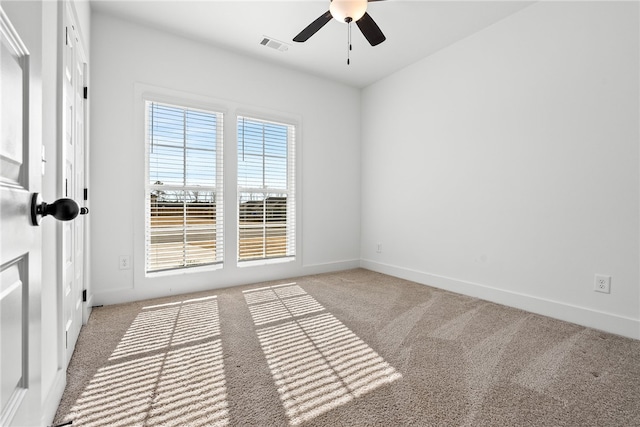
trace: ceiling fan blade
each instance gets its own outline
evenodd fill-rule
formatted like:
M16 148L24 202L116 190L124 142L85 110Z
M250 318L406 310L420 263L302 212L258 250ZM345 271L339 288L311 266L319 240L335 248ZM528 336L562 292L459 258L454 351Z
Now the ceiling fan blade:
M386 38L378 26L368 13L365 12L364 16L356 22L359 28L365 37L372 46L376 46L386 40Z
M329 22L332 18L330 11L328 11L315 20L304 29L296 36L294 37L293 41L298 42L304 42L307 40Z

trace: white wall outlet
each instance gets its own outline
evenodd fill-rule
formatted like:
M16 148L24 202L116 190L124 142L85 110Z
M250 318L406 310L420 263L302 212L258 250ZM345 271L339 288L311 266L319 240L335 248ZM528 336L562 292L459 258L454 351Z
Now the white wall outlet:
M594 290L597 292L606 293L610 293L611 280L611 276L604 275L600 275L596 274L595 276L594 283Z
M376 251L377 253L381 253L382 251L382 245L381 243L377 243Z
M130 256L125 255L121 255L119 258L119 268L122 270L126 270L131 268L131 261Z

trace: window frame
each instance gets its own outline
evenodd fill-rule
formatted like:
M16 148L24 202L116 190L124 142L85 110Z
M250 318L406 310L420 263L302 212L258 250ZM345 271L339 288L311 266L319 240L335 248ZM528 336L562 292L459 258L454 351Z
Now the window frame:
M300 259L299 246L299 215L300 197L298 190L300 178L299 168L300 132L300 121L289 118L278 117L252 112L238 111L235 117L235 130L238 131L241 119L287 127L287 137L286 172L287 182L286 189L271 187L241 187L240 182L240 160L239 155L241 140L240 134L236 134L236 140L235 153L238 157L235 163L236 214L235 223L236 245L235 251L236 259L236 264L239 268L291 262ZM263 212L266 217L266 199L269 194L278 193L286 193L287 197L286 218L286 255L256 257L245 259L240 259L240 219L242 194L259 193L264 194L263 203ZM265 220L263 229L267 228ZM263 168L263 177L265 172Z
M142 107L144 111L144 159L145 163L144 172L144 227L143 262L145 277L151 277L163 275L181 274L188 272L215 270L222 268L225 258L224 184L224 161L225 138L224 129L226 117L225 109L212 105L195 102L182 98L170 98L145 94L142 98ZM158 185L150 183L150 137L149 130L150 104L158 104L188 111L192 111L215 115L216 121L216 138L215 155L216 173L214 186L182 185ZM169 191L215 191L216 209L216 223L215 227L216 239L216 257L215 262L166 268L149 271L150 223L151 208L150 203L151 191L161 189ZM183 230L187 231L186 222L183 226ZM187 162L186 153L183 162ZM183 144L183 151L188 148Z

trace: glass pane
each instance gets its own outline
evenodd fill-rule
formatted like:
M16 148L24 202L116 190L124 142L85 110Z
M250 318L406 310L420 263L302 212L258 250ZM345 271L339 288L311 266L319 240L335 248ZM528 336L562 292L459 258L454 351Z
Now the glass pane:
M187 186L201 186L216 187L216 155L215 151L195 149L186 149L186 178L185 182Z
M261 227L254 227L246 225L241 225L239 229L239 259L243 260L260 258L264 258L264 229Z
M239 207L239 259L244 260L283 256L287 256L287 198L285 193L241 193Z
M239 156L238 163L238 186L245 188L262 188L264 185L264 171L263 158L260 156L245 154L243 158Z
M150 222L148 257L148 271L185 267L218 262L217 242L217 212L215 191L153 191L150 200Z
M175 191L170 192L158 191L152 191L150 199L150 229L148 255L148 270L159 270L183 266L184 216L183 193Z
M266 230L266 257L275 257L286 256L287 254L286 245L287 247L286 230L286 225L276 225L270 224Z
M244 118L239 118L238 123L238 186L246 188L279 188L286 189L288 137L288 126L279 124L251 120Z
M185 134L186 148L196 149L215 150L216 146L217 130L217 118L215 114L191 110L186 110L185 125Z
M181 148L157 145L150 150L149 157L149 176L150 184L180 185L184 185L184 150Z
M151 146L160 145L179 147L184 146L184 109L176 107L154 103L151 103L149 113L149 135Z
M266 200L266 222L272 225L280 224L286 226L287 204L287 200L286 196L278 195L274 195L272 196L268 196Z
M265 146L265 155L270 156L276 156L286 158L287 154L288 126L268 123L266 123L264 136Z
M150 103L149 108L149 168L150 184L215 186L216 171L217 127L217 114L187 109L154 103Z
M275 158L267 157L265 160L265 167L266 171L265 176L265 183L267 188L282 189L287 189L287 162L285 158Z
M198 227L200 228L191 227L186 230L186 242L185 251L186 255L185 266L199 265L203 264L214 263L216 260L216 238L215 227Z

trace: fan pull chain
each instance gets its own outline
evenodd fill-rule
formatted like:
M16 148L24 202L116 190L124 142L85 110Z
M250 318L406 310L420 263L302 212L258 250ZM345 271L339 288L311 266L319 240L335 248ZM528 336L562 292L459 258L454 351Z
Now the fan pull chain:
M350 65L350 51L352 50L351 33L351 27L352 19L350 18L346 18L346 20L348 24L348 48L347 61L347 65Z

